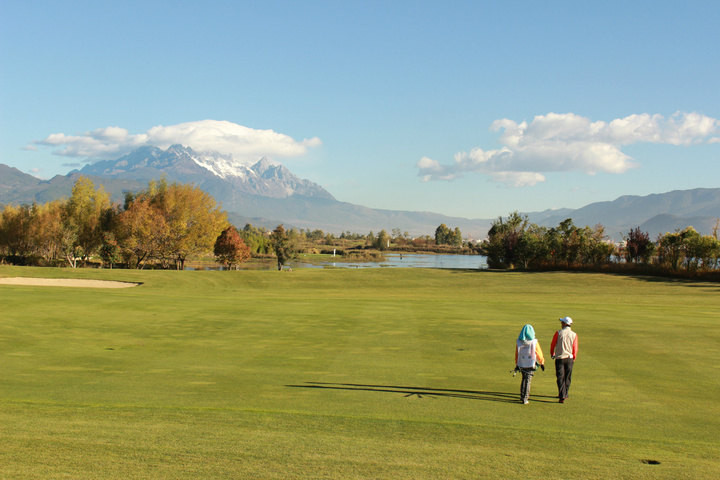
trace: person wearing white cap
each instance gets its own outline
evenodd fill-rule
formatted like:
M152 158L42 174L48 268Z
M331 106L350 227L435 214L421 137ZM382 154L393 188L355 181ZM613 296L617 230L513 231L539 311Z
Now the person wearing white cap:
M556 375L557 381L559 402L563 404L568 397L568 392L570 387L574 362L577 357L578 347L578 335L570 329L573 322L571 317L567 316L559 319L562 326L561 330L556 331L552 340L550 349L552 357L555 361Z

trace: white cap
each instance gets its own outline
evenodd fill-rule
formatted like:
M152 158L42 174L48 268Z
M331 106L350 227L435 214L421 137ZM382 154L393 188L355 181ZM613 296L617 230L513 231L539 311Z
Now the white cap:
M571 317L567 316L559 319L562 323L569 325L572 325L573 321Z

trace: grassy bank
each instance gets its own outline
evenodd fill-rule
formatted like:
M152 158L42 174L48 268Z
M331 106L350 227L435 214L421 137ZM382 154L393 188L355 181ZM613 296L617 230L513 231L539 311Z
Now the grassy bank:
M0 452L0 478L517 478L521 476L565 478L714 478L720 466L716 434L720 425L720 388L707 358L720 342L720 287L716 284L580 273L511 273L386 269L211 272L66 270L0 267L0 275L87 278L142 282L140 287L119 290L0 286L3 308L0 326L0 427L4 444ZM574 317L581 344L569 402L558 405L552 368L535 376L530 405L518 404L519 378L511 378L514 339L524 323L532 323L545 350L562 315Z

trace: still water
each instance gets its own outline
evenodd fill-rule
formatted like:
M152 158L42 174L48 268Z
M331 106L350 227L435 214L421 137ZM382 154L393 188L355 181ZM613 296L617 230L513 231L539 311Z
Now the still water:
M322 268L326 267L345 268L378 268L382 267L397 268L429 268L452 269L487 269L486 257L478 255L422 254L385 254L385 260L380 262L353 262L343 261L342 257L331 257L326 261L314 263L304 263L301 258L293 262L290 262L290 266L300 268Z

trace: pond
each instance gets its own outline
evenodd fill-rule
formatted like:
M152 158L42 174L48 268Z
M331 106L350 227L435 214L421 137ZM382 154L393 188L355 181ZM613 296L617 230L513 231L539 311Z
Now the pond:
M486 257L478 255L427 254L410 254L388 253L383 261L348 261L339 256L305 263L301 257L289 263L289 267L306 268L323 268L327 267L342 268L428 268L451 269L487 269Z

